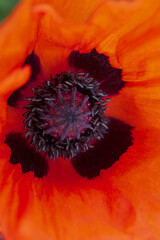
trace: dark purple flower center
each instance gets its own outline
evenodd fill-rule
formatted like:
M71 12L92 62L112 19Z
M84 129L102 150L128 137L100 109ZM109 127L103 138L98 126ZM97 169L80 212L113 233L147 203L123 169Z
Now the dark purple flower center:
M74 138L79 139L80 139L80 135L84 132L86 128L91 128L90 119L91 121L91 116L90 103L88 102L89 98L88 96L84 96L80 93L77 90L75 86L70 92L62 92L60 89L57 91L57 95L55 100L48 99L48 110L49 108L48 114L44 115L42 115L41 120L42 118L45 122L48 128L43 132L47 134L49 134L48 133L55 137L59 137L62 142L67 137L70 139Z
M80 152L85 152L88 148L93 147L94 138L100 140L106 132L108 119L104 115L108 99L104 99L106 95L99 89L99 83L95 81L86 74L82 73L74 74L70 72L68 73L65 72L57 75L53 80L52 76L50 81L44 81L43 86L33 89L34 97L26 98L31 102L25 107L28 111L24 114L25 118L24 122L27 129L26 137L31 139L31 144L35 145L37 151L41 151L48 154L50 158L56 159L58 156L72 158Z

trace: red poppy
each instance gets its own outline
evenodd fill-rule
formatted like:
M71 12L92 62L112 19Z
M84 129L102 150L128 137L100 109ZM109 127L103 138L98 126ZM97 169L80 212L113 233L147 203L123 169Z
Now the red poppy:
M103 2L98 0L91 3L89 0L76 2L70 1L38 1L24 0L17 7L11 15L0 27L1 34L0 41L1 84L0 95L1 102L0 131L1 136L0 155L0 216L0 230L6 240L51 239L119 239L127 240L134 239L159 239L159 206L160 190L158 178L159 170L159 124L160 118L159 105L160 101L159 96L159 32L160 20L159 15L160 5L158 0L153 2L149 1L117 1ZM104 138L96 143L94 148L76 156L73 160L58 158L54 161L46 159L33 151L24 137L25 133L23 121L24 106L28 103L23 97L30 97L32 87L36 87L49 78L70 69L75 73L82 71L89 74L101 83L101 89L112 97L105 115L109 116L108 131Z

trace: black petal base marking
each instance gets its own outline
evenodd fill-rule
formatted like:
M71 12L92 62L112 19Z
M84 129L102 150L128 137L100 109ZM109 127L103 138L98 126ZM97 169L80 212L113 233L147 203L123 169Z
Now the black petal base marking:
M84 153L81 153L72 160L72 164L75 170L83 177L87 177L88 179L92 179L92 178L100 175L100 170L102 169L106 169L112 166L119 158L123 153L127 151L128 147L132 145L132 135L131 131L133 128L129 125L119 120L112 118L111 117L108 123L108 132L101 141L97 141L93 149L88 151Z
M94 49L89 53L80 53L77 51L72 51L68 59L69 65L72 66L78 70L82 69L83 70L88 73L98 81L101 82L101 88L109 95L113 95L118 94L119 90L123 87L124 87L125 83L122 79L122 70L120 69L115 68L110 65L109 58L103 54L99 53Z
M19 100L20 101L22 98L21 90L26 88L26 87L30 82L34 82L36 79L36 75L40 73L40 61L37 55L33 54L35 53L33 52L29 55L28 55L23 65L23 66L27 64L31 66L32 70L32 73L30 78L27 83L18 89L13 92L10 96L7 101L7 104L13 107L16 107Z
M16 164L20 162L23 173L25 173L29 171L33 171L35 176L36 177L40 178L46 175L47 175L48 169L48 165L45 159L39 154L35 152L34 148L29 147L27 143L25 138L20 135L22 134L16 133L11 133L6 136L6 141L5 141L9 146L11 149L11 156L10 161L12 164Z

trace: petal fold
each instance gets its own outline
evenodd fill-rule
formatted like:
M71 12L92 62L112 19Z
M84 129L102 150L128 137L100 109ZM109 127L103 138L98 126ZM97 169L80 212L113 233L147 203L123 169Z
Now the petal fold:
M31 10L31 0L22 0L17 6L11 14L0 26L0 52L1 50L0 61L1 68L0 75L0 79L2 80L9 73L17 67L21 67L23 63L26 56L31 49L33 49L34 45L36 39L37 29L38 16L35 16Z

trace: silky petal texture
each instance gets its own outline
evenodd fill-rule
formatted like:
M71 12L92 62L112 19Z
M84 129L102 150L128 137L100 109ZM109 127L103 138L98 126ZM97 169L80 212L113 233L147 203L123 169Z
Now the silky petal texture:
M25 58L34 46L35 38L36 40L37 26L38 16L34 15L31 11L31 1L29 0L24 0L18 5L12 13L0 26L0 47L1 51L0 60L1 69L0 74L1 81L4 77L18 66L18 67L22 66L23 63ZM26 36L28 37L23 37Z
M50 172L47 178L42 180L35 179L31 173L24 175L21 174L20 166L14 166L7 163L6 159L2 157L0 163L3 176L0 177L1 196L0 201L0 213L4 215L6 207L11 215L6 214L1 225L4 234L7 239L33 239L38 240L41 236L44 239L64 239L64 234L66 239L100 239L123 239L129 240L131 239L124 230L130 226L134 221L135 215L135 211L128 200L110 181L108 174L107 187L105 178L96 179L89 183L88 180L82 179L71 167L69 161L65 161L65 164L60 160L51 165ZM5 146L1 146L1 156L5 155L3 153Z
M78 19L82 22L86 21L85 26L81 24L77 25L68 23L66 21L66 13L70 7L71 12L67 14L73 21L73 12L71 6L74 6L75 1L69 1L65 4L62 13L64 14L60 14L54 9L59 9L57 2L49 1L42 1L24 0L18 5L8 19L6 19L0 27L1 38L0 41L1 55L0 60L2 68L0 75L1 79L12 70L16 67L22 65L26 56L34 49L36 49L37 54L42 54L42 64L48 58L48 64L56 51L59 55L59 51L64 52L64 48L60 49L54 49L51 51L53 44L56 41L58 45L71 47L75 46L75 48L88 51L95 46L95 42L101 41L103 35L104 35L102 30L105 28L105 36L113 30L115 26L118 28L122 22L124 23L129 14L128 14L126 5L120 4L118 3L116 8L110 4L100 1L93 1L91 5L86 0L85 3L78 1L81 7L82 3L84 11L80 11ZM97 34L97 40L93 43L89 40L94 38ZM42 53L43 49L47 49L47 58L46 53ZM61 59L67 55L62 54ZM24 33L29 37L24 38ZM47 64L45 64L44 68L47 68ZM102 27L102 18L104 22ZM80 43L80 39L84 39ZM4 52L3 49L7 49ZM82 16L82 19L79 17ZM23 42L23 45L20 43ZM43 59L44 54L44 61Z
M80 0L76 1L70 0L65 1L63 0L58 1L54 0L36 0L33 2L38 3L43 3L51 5L53 9L55 9L58 14L68 22L74 23L78 24L77 23L85 22L90 15L91 14L105 1L103 0L92 0L94 1L86 0L84 1Z
M0 75L1 79L12 70L16 67L22 65L23 62L28 53L34 48L35 42L37 38L37 31L39 26L38 24L41 14L35 14L32 8L33 4L34 6L38 3L47 3L55 14L54 7L60 15L56 14L56 21L62 17L63 17L63 24L67 19L67 15L73 21L73 16L77 16L75 18L82 22L86 21L91 14L99 7L101 6L103 2L94 0L91 5L89 1L78 1L78 3L73 1L68 1L63 4L63 9L61 6L62 1L45 1L27 0L23 0L25 1L20 2L11 15L1 24L0 29L1 38L0 39L0 49L2 49L0 58L1 68L2 69ZM72 33L75 32L76 41L82 35L82 31L85 28L81 26L77 34L76 27L73 28L75 29L71 31L71 34L69 34L70 28L68 32L67 29L61 26L62 30L61 29L62 33L58 39L61 41L62 36L66 35L66 31L69 36L75 35ZM55 34L58 30L58 26L54 33L57 38L57 34ZM77 15L75 13L75 8L74 8L76 4ZM29 37L24 38L24 33ZM54 22L52 18L52 23L54 26L55 20ZM45 27L47 28L48 20ZM82 9L83 4L83 11L79 11ZM41 31L42 36L44 31ZM91 27L91 28L93 32L93 28ZM69 37L69 42L71 39ZM6 61L8 64L6 65ZM23 21L20 20L23 19ZM23 42L23 44L20 43ZM5 49L5 51L2 50Z
M42 180L35 179L31 173L23 175L19 166L13 166L7 162L6 146L1 145L1 169L2 173L0 179L1 194L0 203L0 213L5 216L1 225L4 234L7 239L37 239L41 236L45 239L64 239L64 234L66 239L110 239L116 240L146 239L148 235L152 239L158 240L159 232L159 200L160 196L159 187L159 183L155 184L157 181L158 167L159 161L156 157L159 152L159 143L160 131L152 129L137 130L133 131L135 140L134 144L122 158L111 168L102 172L100 177L90 181L81 178L70 166L68 161L63 162L59 160L54 164L52 162L48 177ZM154 141L154 146L151 150L150 146ZM7 208L10 214L4 214ZM10 221L13 217L14 221Z
M156 40L152 34L153 32L157 32L154 30L154 26L158 24L159 20L159 16L158 11L159 13L160 4L158 0L154 0L154 5L152 1L147 1L143 0L141 5L137 8L135 12L132 13L130 17L126 19L127 21L117 30L116 28L113 33L108 36L97 46L97 50L110 56L110 62L116 67L120 67L125 69L122 69L126 71L132 67L132 74L137 74L137 69L135 65L133 68L134 61L137 66L139 62L138 57L143 58L141 57L145 56L145 62L148 56L149 55L140 55L134 55L134 51L140 49L140 42L137 41L138 37L140 41L142 35L148 31L148 35L151 39L153 36L153 41ZM143 42L141 45L141 51L144 51L143 44L149 41L145 41L146 37L144 34ZM132 77L130 70L130 76L124 80L129 81L129 79L136 81L136 77ZM149 47L144 50L149 50L154 49ZM133 59L132 60L129 54L132 54ZM135 49L132 49L134 45ZM156 34L158 35L159 30ZM125 57L123 56L125 52ZM135 56L137 57L135 61ZM129 51L129 49L133 51Z
M58 40L58 44L65 45L69 43L76 46L79 45L79 39L82 39L82 31L84 35L81 42L81 46L78 46L78 49L86 50L86 46L91 49L93 47L88 41L97 35L98 36L97 43L101 40L103 34L98 34L105 28L105 35L110 33L115 27L118 28L122 22L124 23L128 17L127 7L125 5L121 4L116 7L111 4L105 3L104 4L100 3L93 4L93 10L97 6L96 10L89 19L85 27L81 25L77 26L65 24L65 17L63 20L50 5L35 5L40 1L30 1L25 0L18 6L9 19L4 22L1 27L1 31L3 38L1 38L0 47L3 48L7 45L8 52L5 51L5 56L2 54L1 58L3 59L2 64L3 64L9 60L9 64L3 68L3 71L1 71L1 78L9 71L18 64L22 64L24 57L29 52L31 48L33 49L36 39L40 39L40 45L38 42L36 48L41 49L36 53L42 52L44 43L46 47L49 43L53 44L53 37ZM43 11L47 16L43 17L42 26L38 24L39 16ZM49 61L53 55L51 49L48 45L48 55ZM26 44L22 38L23 33L27 34L30 38L25 38ZM18 25L22 17L23 12L23 25ZM18 33L14 34L14 30L18 27ZM23 50L21 44L16 44L23 41ZM39 37L36 37L38 27ZM34 11L39 13L38 15L34 15ZM59 22L60 26L55 28ZM53 50L54 54L56 52L54 48ZM17 56L15 60L14 58L15 54ZM30 5L34 5L33 9ZM34 22L36 24L29 25ZM51 32L54 32L51 37ZM134 3L135 7L137 5ZM66 44L67 37L68 40ZM119 11L119 14L116 13ZM69 30L66 29L69 27ZM25 10L23 9L25 6ZM15 45L17 46L15 49ZM61 57L63 58L63 54ZM6 59L4 62L4 58ZM73 3L66 3L69 4ZM43 63L43 56L42 61Z
M160 141L159 143L160 135L160 130L155 128L156 129L151 129L137 130L135 133L135 141L136 147L133 151L133 147L128 153L128 156L124 156L124 169L128 166L125 163L130 158L130 164L128 168L122 173L122 169L117 168L117 172L115 172L114 181L117 185L132 203L137 211L137 217L135 223L135 232L132 231L133 236L137 239L151 239L158 240L160 235L159 223L160 219L160 210L159 206L160 196L160 184L158 176L159 176L159 155ZM152 146L153 147L149 150L148 146Z
M9 95L5 97L9 98L7 97L15 90L20 87L27 82L27 81L31 74L31 71L30 66L28 66L26 67L17 69L11 73L11 74L7 76L8 77L2 80L4 81L1 81L1 84L0 95L4 96L7 95Z
M160 84L153 84L152 82L152 85L147 87L145 84L143 84L139 86L132 86L132 84L128 84L125 88L123 88L118 96L112 98L112 100L109 104L109 107L107 111L107 114L113 117L117 118L130 124L133 126L140 128L149 127L155 127L159 128L160 124Z
M135 12L139 5L139 1L133 3L134 7L127 8L128 4L123 4L117 3L116 8L114 3L109 3L105 1L89 16L85 24L81 24L69 23L65 17L62 18L51 5L42 3L34 6L35 13L40 14L44 14L40 21L37 42L34 50L36 54L41 56L42 65L46 72L46 75L51 72L54 72L53 65L53 60L56 65L54 69L57 69L57 63L59 63L58 59L60 58L65 61L69 54L69 49L73 49L78 50L82 52L87 52L91 51L94 47L98 46L99 42L122 25L124 25L133 12ZM63 69L66 69L65 65ZM70 15L70 13L67 14Z
M124 35L119 41L116 52L118 59L120 64L124 70L124 81L143 81L159 77L160 75L159 71L155 71L160 68L160 62L159 58L160 50L159 42L160 36L159 32L160 26L160 20L159 16L160 6L157 11L148 21L141 24L140 26ZM134 60L138 59L138 61Z

